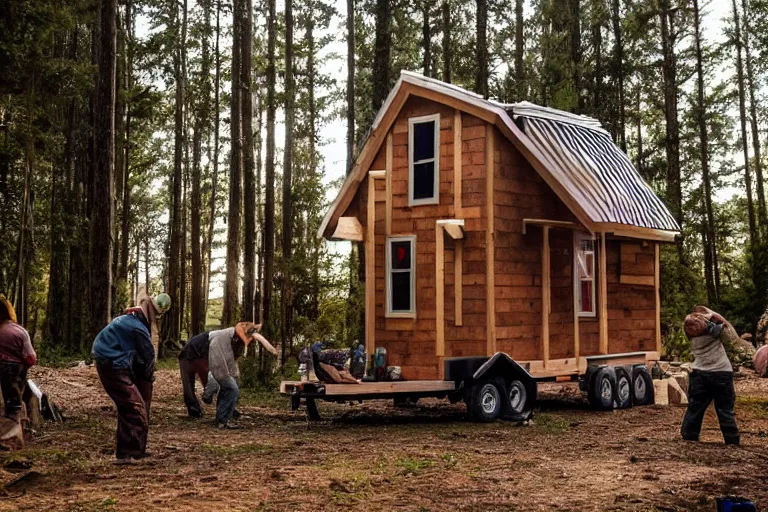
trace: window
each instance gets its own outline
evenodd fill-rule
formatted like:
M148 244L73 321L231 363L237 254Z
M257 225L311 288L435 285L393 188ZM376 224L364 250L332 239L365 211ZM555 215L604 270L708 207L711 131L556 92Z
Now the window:
M595 317L595 241L587 235L576 233L574 235L574 286L575 290L574 305L577 309L578 315L582 317Z
M387 276L386 290L387 299L387 316L394 317L415 317L415 236L405 236L403 237L391 237L387 239L386 254Z
M409 206L439 203L438 187L439 177L439 150L440 118L439 114L409 119Z

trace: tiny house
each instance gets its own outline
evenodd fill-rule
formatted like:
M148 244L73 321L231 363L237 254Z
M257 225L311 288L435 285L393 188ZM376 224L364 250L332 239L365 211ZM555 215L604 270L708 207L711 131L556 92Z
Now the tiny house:
M505 104L485 99L464 89L410 72L403 72L377 115L351 171L320 227L319 237L363 242L365 266L365 345L370 354L377 347L386 347L389 365L401 366L404 380L445 380L448 360L504 353L538 380L584 375L590 360L642 363L658 359L660 350L659 244L674 241L680 226L597 120L527 103Z

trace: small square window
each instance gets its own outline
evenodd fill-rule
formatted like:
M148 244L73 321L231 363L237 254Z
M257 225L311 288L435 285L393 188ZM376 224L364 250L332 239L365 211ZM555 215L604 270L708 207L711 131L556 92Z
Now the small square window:
M387 316L394 317L415 317L415 236L407 236L405 237L392 237L387 240L386 251L386 261L387 277L386 288Z
M579 233L574 233L574 306L579 316L586 317L595 317L595 245L594 240L583 234Z
M439 171L440 115L433 115L409 119L409 206L439 203Z

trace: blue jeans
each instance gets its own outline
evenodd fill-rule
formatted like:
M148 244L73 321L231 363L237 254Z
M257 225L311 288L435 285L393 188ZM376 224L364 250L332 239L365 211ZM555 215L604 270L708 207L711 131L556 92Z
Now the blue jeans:
M240 391L236 380L232 376L219 381L212 379L209 380L217 383L219 388L217 399L216 420L217 424L227 424L233 414ZM209 385L206 390L206 393L211 386Z

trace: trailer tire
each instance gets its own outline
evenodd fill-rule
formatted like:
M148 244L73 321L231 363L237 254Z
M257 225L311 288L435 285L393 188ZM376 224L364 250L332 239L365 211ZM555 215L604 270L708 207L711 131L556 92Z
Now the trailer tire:
M641 365L633 367L632 376L632 397L634 406L649 405L655 403L655 390L650 372L648 371L647 367Z
M608 367L603 367L594 372L593 376L589 385L588 397L590 405L593 409L600 410L613 410L617 384L615 369Z
M470 418L474 421L481 422L491 422L497 419L501 412L505 388L500 388L498 383L493 379L491 380L482 380L474 384L469 391L469 395L467 405Z
M497 377L497 382L500 388L504 388L504 395L502 401L501 417L514 421L521 421L529 418L531 412L536 398L536 393L535 382L532 386L528 386L521 380L512 378L508 383L503 377Z
M633 401L632 391L633 389L632 379L630 374L625 367L616 367L615 369L617 386L616 384L616 398L617 408L622 409L631 408Z

